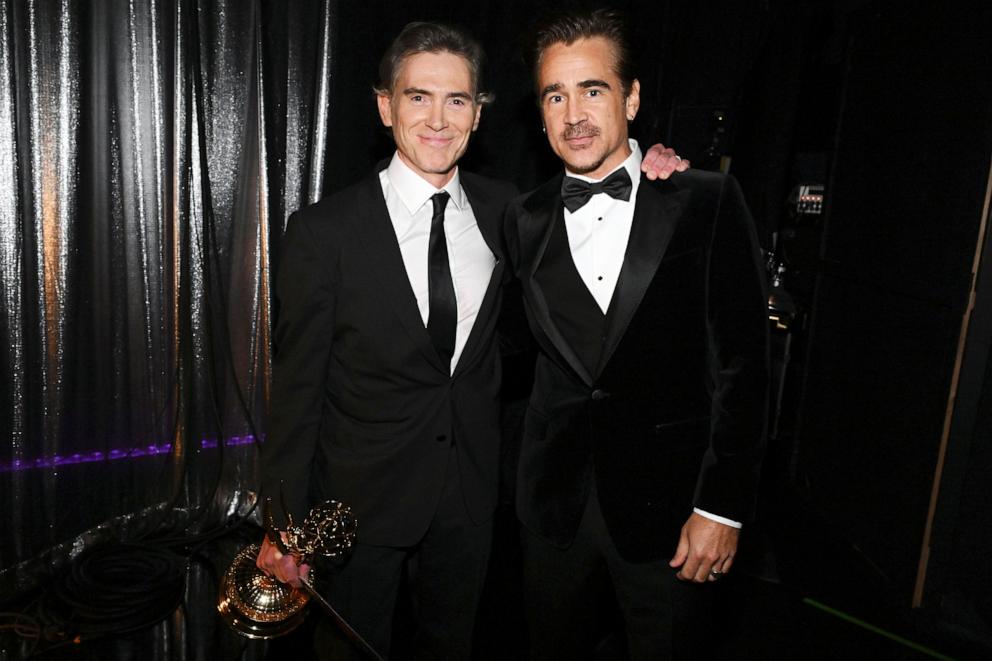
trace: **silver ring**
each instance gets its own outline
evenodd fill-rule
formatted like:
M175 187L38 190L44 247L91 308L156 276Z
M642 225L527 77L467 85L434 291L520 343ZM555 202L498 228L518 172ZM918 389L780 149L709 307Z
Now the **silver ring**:
M680 162L683 160L681 156L677 155L675 155L675 159Z
M711 569L710 574L712 577L716 578L720 578L724 573L724 572L713 569Z

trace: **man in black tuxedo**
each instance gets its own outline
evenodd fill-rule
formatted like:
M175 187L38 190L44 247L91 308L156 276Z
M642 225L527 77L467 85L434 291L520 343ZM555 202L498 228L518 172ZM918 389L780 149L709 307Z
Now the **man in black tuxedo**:
M526 612L533 658L582 659L595 647L597 588L613 587L623 614L629 657L636 659L705 658L707 638L705 608L715 581L731 569L742 523L752 515L763 444L768 376L766 296L756 232L736 181L721 174L691 170L666 181L650 181L638 173L639 152L626 127L639 110L639 90L624 22L614 11L599 11L557 17L537 30L534 68L542 117L551 146L567 171L510 204L506 220L507 255L522 286L529 324L540 348L532 394L526 415L518 475L517 506L523 530Z
M476 42L460 30L432 23L410 23L382 57L376 94L380 118L396 142L395 156L363 181L293 215L288 225L276 285L280 303L268 437L262 449L263 495L285 503L297 523L313 504L333 497L351 506L359 523L358 541L343 566L335 570L324 595L382 656L389 655L393 614L401 580L406 576L415 619L414 654L447 660L469 657L472 629L489 553L497 487L499 357L494 335L503 281L509 277L503 255L501 218L514 186L459 170L457 164L479 122L484 95L478 91L483 52ZM285 582L297 584L302 568L265 540L257 565ZM317 651L326 658L345 659L357 653L322 620ZM666 177L677 163L662 147L653 162L654 174Z

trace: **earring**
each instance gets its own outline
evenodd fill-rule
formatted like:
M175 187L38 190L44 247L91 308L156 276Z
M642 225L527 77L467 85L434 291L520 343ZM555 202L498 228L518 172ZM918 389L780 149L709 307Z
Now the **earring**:
M543 126L542 124L542 133L545 133L546 135L546 126Z

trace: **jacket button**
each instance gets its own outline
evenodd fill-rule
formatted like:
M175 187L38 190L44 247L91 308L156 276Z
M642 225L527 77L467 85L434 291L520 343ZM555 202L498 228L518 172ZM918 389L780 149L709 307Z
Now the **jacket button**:
M440 434L436 436L435 440L438 442L443 442L447 440L447 438L445 434Z
M610 393L601 389L595 389L591 394L591 398L595 401L600 401L604 400L610 396Z

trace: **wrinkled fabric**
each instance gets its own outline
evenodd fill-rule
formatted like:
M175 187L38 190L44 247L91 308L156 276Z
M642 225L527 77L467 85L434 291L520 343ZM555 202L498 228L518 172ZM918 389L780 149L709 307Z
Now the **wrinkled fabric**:
M126 538L143 526L119 524L137 512L182 511L188 531L210 529L246 509L257 481L255 442L264 434L271 356L271 264L289 213L321 196L334 28L333 1L196 0L0 0L0 372L0 496L6 524L0 528L0 584L8 591L31 576L24 569L35 558L76 553L104 527Z

